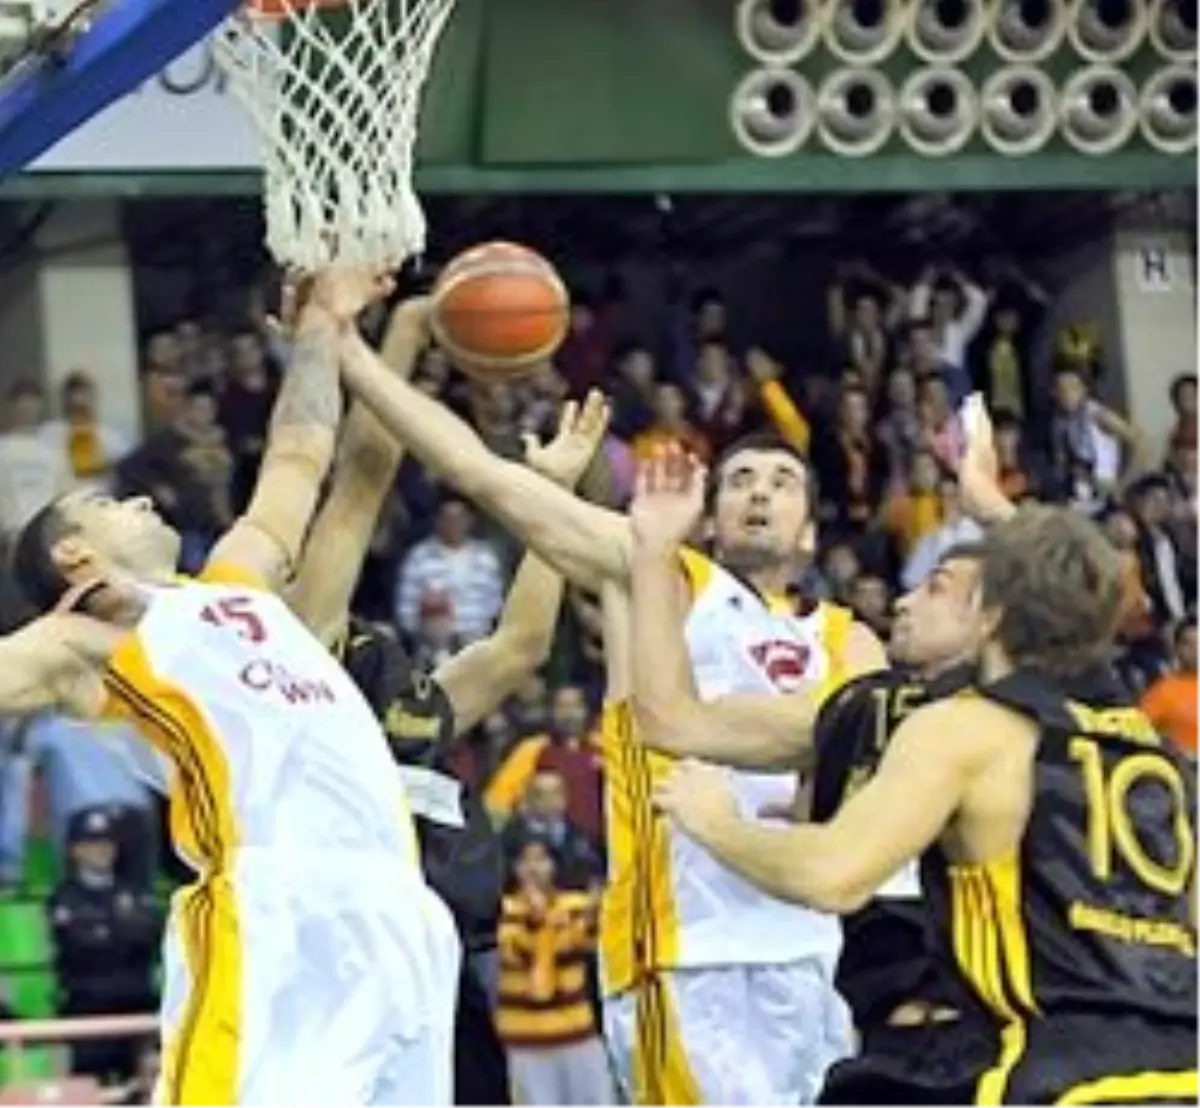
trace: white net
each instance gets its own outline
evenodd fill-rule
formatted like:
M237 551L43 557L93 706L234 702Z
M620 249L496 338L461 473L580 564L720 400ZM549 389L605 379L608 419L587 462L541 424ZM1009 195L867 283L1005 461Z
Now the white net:
M440 33L450 16L454 0L257 0L223 23L215 38L215 55L229 79L230 89L252 118L263 150L267 247L279 263L311 272L333 261L391 269L424 249L425 219L412 186L413 155L421 93Z

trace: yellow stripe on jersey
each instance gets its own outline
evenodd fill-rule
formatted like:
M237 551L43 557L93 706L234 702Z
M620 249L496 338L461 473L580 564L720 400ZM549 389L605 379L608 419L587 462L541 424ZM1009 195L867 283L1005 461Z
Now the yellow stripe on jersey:
M1072 1087L1054 1102L1058 1105L1106 1105L1163 1102L1184 1103L1200 1100L1200 1074L1196 1069L1176 1072L1149 1071L1137 1074L1107 1077Z
M851 610L840 605L822 601L819 609L822 619L822 640L828 659L826 675L819 685L816 695L818 703L822 703L846 682L849 675L846 655L850 630L854 622L854 616Z
M206 565L194 579L200 583L225 585L246 587L260 591L273 591L270 586L258 573L229 562L214 562Z
M715 570L714 564L708 557L693 549L684 547L680 550L679 557L682 570L689 587L692 599L698 598L706 589L714 576Z
M1019 857L1015 854L997 862L949 868L952 946L957 964L981 1000L1002 1023L999 1057L994 1065L982 1075L976 1087L975 1104L1003 1104L1009 1078L1026 1051L1028 1039L1026 1020L1037 1011L1033 993L1028 943L1021 910Z
M174 909L189 969L189 996L183 1023L164 1048L165 1088L173 1104L229 1104L236 1100L241 1021L241 954L238 918L232 887L222 869L238 840L229 769L219 741L186 691L156 675L139 637L130 634L113 654L104 680L108 695L104 714L128 724L171 759L174 769L170 806L171 836L180 853L208 871L203 881L178 893Z

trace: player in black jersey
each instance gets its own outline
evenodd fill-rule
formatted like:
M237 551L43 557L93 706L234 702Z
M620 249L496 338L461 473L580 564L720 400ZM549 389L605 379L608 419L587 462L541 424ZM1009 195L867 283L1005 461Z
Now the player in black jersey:
M533 556L527 556L515 578L498 626L491 636L466 648L429 675L416 672L395 636L387 630L349 617L348 608L384 501L390 493L403 450L361 403L356 402L347 416L330 491L310 533L289 601L299 615L338 655L383 723L392 753L405 780L416 821L426 878L451 909L468 955L494 946L504 867L500 845L478 795L461 787L446 760L445 742L471 728L502 703L549 654L563 591L562 578ZM455 1054L455 1101L460 1104L503 1104L509 1101L507 1064L493 1027L490 1001L465 957L457 1007ZM607 411L599 397L591 397L581 412L572 404L564 408L557 437L545 447L527 439L527 460L550 478L572 487L588 465L607 427ZM408 375L427 339L426 302L412 299L393 312L382 347L382 359L399 374Z
M844 914L857 910L903 863L924 854L923 877L937 939L950 965L971 991L977 1020L994 1038L994 1053L969 1090L977 1103L1195 1103L1197 1099L1196 935L1191 892L1195 874L1194 787L1179 758L1136 709L1122 703L1091 703L1065 694L1109 647L1123 598L1120 559L1094 525L1066 509L1028 506L988 534L978 599L984 631L976 689L917 710L896 730L875 773L828 823L774 828L743 819L720 774L693 763L681 769L657 792L661 808L730 867L773 894Z

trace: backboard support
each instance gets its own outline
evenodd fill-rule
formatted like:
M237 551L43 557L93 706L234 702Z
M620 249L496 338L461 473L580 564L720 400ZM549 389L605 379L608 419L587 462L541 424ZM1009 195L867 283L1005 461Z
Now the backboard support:
M0 180L20 171L74 129L155 74L197 40L205 36L238 6L238 0L112 0L75 39L53 55L36 55L21 64L0 85Z

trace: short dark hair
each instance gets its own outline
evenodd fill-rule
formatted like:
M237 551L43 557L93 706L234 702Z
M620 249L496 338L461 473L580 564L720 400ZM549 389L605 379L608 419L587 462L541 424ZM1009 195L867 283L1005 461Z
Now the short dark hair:
M1184 373L1176 376L1171 382L1169 392L1170 399L1174 407L1178 408L1180 404L1180 397L1184 389L1189 386L1196 389L1198 379L1196 373Z
M79 528L67 518L58 501L53 501L40 509L25 525L18 534L12 550L11 567L12 573L24 597L38 614L43 614L53 609L70 588L70 583L54 561L53 552L55 547L63 538L76 532Z
M1021 506L1013 517L995 525L988 534L982 572L983 606L1001 612L995 638L1017 666L1036 666L1052 674L1070 675L1086 669L1108 654L1120 615L1124 593L1121 556L1094 523L1068 508L1031 504Z
M943 565L948 562L962 560L969 560L982 562L987 552L987 544L982 541L962 541L954 544L941 554L938 560L938 565Z
M782 453L800 462L804 468L810 508L815 512L819 492L815 470L807 453L775 433L768 431L757 431L738 437L722 450L711 467L707 495L707 505L711 510L720 482L721 475L728 464L738 455L744 453Z

